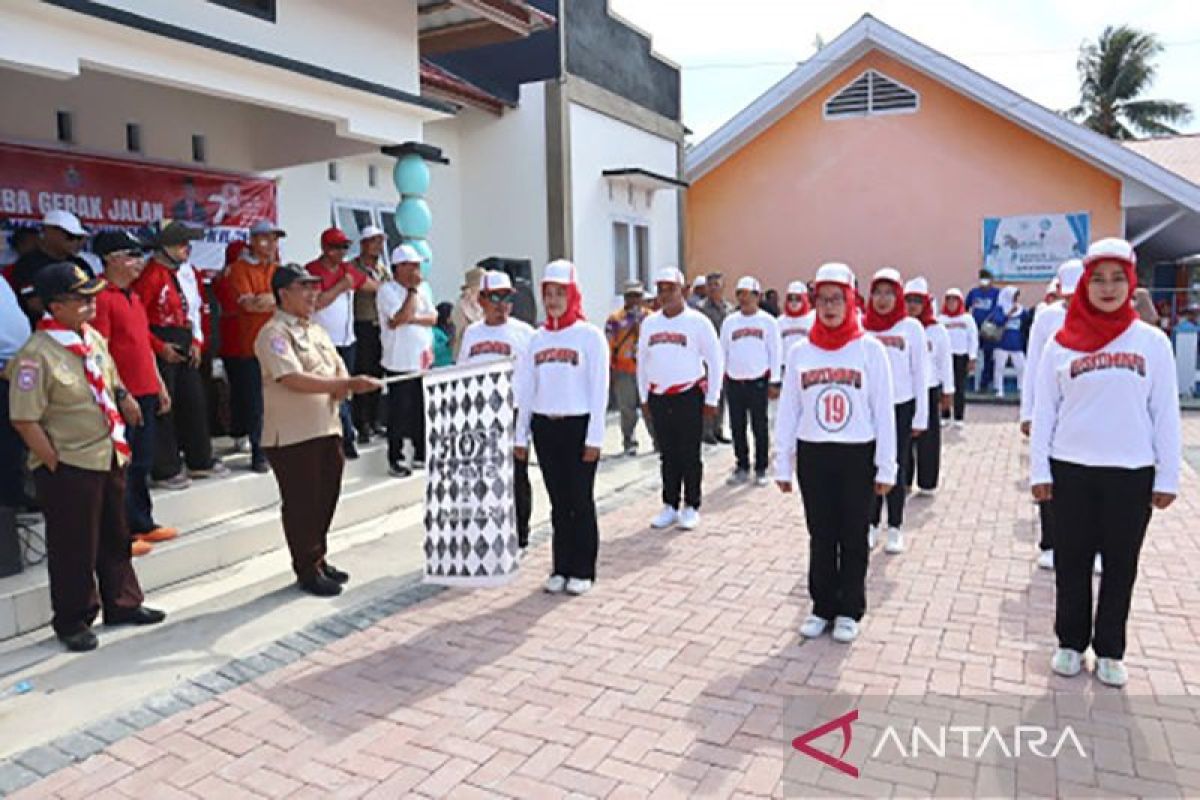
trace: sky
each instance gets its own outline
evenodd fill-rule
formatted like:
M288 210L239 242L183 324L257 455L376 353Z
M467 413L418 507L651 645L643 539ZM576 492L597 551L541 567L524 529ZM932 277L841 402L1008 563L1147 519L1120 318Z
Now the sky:
M866 13L1050 109L1061 110L1076 104L1079 84L1075 63L1081 42L1097 38L1106 25L1128 24L1158 35L1165 48L1157 60L1158 77L1146 97L1188 102L1196 112L1191 122L1180 127L1182 131L1200 133L1200 0L884 0L609 0L613 11L652 35L656 52L682 66L684 123L695 132L690 141L697 144L812 54L817 35L829 43Z

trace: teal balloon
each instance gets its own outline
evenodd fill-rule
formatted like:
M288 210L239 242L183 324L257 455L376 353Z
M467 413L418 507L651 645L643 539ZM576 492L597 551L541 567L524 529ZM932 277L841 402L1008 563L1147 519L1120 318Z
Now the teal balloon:
M424 199L412 197L406 197L398 205L396 209L396 222L402 234L406 237L422 239L428 236L432 226L432 214L429 206Z
M423 239L412 239L405 242L415 248L424 258L421 267L422 276L427 278L431 272L433 261L433 252L427 240Z
M423 195L427 193L430 185L431 178L427 163L419 155L411 154L403 157L396 162L393 171L393 177L396 188L403 195Z

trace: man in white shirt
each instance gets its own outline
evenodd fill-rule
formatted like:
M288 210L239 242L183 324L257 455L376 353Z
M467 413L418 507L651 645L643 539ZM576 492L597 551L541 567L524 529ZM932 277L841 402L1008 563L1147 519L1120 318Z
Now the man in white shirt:
M16 294L7 280L0 275L0 505L19 509L30 504L24 490L23 468L26 462L26 449L23 441L11 424L9 417L9 396L10 386L6 370L8 364L29 338L31 331L28 319L21 309Z
M381 284L375 297L380 319L382 353L381 364L387 376L416 375L390 384L388 392L388 452L389 474L398 477L409 476L412 468L423 468L425 459L425 418L423 388L419 374L433 367L433 328L438 316L421 290L422 279L420 269L423 257L412 245L399 245L391 254L393 280ZM403 465L404 439L410 439L413 444L413 467Z
M734 473L726 483L740 486L749 480L749 448L747 438L747 420L752 428L755 442L754 468L756 486L766 486L769 482L767 474L770 452L767 418L768 399L777 399L779 392L782 348L778 323L774 317L760 308L761 286L755 277L744 276L736 284L736 296L739 308L722 321L720 339L725 365L725 379L736 464Z

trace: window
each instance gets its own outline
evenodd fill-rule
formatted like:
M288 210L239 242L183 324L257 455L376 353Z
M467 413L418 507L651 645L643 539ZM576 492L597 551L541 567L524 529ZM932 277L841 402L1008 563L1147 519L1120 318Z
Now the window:
M327 164L328 180L331 182L338 182L340 178L340 172L338 163L332 161Z
M57 139L59 142L69 144L74 142L73 127L73 114L69 111L61 110L56 113L56 119Z
M352 257L357 256L357 246L362 230L371 224L385 230L387 241L387 253L400 244L403 238L395 222L395 205L391 203L361 200L334 200L331 209L331 223L344 231L354 244L347 256Z
M614 294L619 295L623 293L625 283L630 280L638 280L647 286L650 276L650 242L648 225L634 221L614 221L612 225L614 277Z
M276 0L209 0L209 2L274 23L276 19Z
M376 188L378 183L378 165L370 164L367 171L368 185L371 188Z
M140 153L142 150L140 125L136 123L126 123L126 148L129 153Z
M205 163L207 159L206 148L206 137L202 134L192 134L192 160L197 163Z
M897 113L915 113L919 106L919 97L915 91L874 70L869 70L825 101L824 112L825 118L861 117Z

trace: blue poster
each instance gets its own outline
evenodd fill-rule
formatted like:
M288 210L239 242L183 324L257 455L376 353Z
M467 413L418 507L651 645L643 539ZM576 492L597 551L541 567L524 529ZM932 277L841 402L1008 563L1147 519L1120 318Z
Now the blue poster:
M1090 241L1090 214L1086 212L984 218L983 223L982 249L984 265L999 281L1043 281L1053 278L1060 264L1069 259L1082 257Z

